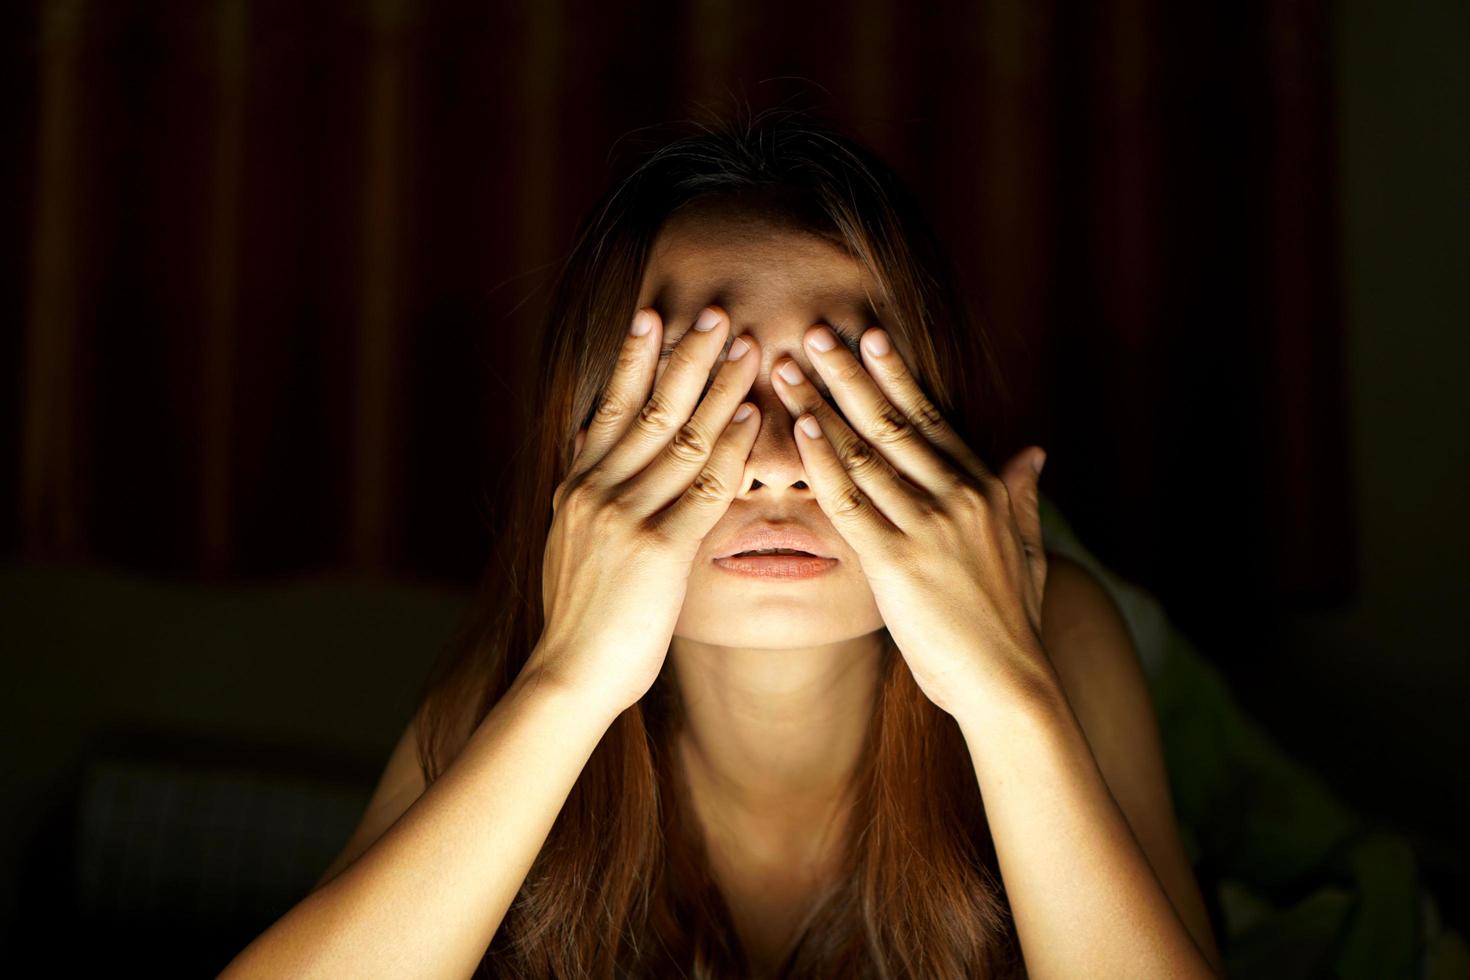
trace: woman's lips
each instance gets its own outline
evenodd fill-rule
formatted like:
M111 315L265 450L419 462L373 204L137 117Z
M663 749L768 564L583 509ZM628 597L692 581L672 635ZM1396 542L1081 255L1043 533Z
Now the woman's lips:
M752 554L748 555L735 555L714 559L714 564L729 571L750 577L789 580L815 577L824 573L838 564L838 559L808 555L778 554Z

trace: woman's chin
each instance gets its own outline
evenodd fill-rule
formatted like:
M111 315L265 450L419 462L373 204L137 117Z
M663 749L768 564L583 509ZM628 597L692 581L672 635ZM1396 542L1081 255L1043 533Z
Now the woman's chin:
M699 644L756 649L785 649L817 647L848 641L881 629L883 624L873 607L866 615L860 607L854 608L849 615L829 604L767 601L753 601L736 606L722 605L717 608L691 609L687 603L674 631L674 637Z

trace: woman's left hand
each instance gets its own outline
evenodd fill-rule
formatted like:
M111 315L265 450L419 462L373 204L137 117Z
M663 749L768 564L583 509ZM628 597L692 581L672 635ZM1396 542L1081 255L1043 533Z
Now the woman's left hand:
M803 338L809 357L841 411L840 416L789 357L774 367L772 385L796 421L796 442L818 504L858 556L885 624L925 695L951 715L969 708L981 694L1023 695L1054 684L1055 674L1041 644L1041 605L1047 576L1039 515L1037 481L1045 453L1032 446L1013 456L998 479L969 449L923 393L884 331L877 327L863 333L861 362L823 326L814 326ZM783 372L796 368L794 384Z

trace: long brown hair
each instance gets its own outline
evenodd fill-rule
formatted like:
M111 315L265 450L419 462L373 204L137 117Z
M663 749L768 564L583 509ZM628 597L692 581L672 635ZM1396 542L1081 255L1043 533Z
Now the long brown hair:
M428 680L419 717L419 758L427 781L437 778L516 677L543 630L542 561L554 489L568 471L576 431L591 419L633 312L650 248L664 221L681 206L729 199L843 245L872 275L890 312L884 323L935 404L983 458L993 458L1000 399L994 359L956 292L953 273L919 210L892 172L860 143L803 110L736 111L712 123L679 123L617 181L586 217L553 291L536 367L540 394L523 421L525 437L496 527L495 549L469 613ZM714 878L668 749L681 717L668 664L646 696L614 720L577 780L475 975L530 978L681 976L737 979L750 971ZM923 695L885 631L879 685L854 791L841 872L807 918L782 967L785 977L998 977L1022 974L1019 951L969 753L955 722Z

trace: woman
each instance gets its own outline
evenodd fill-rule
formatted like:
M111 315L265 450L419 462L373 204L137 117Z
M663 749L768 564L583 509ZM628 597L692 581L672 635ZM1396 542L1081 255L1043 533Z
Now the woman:
M559 282L539 358L545 410L537 415L477 614L434 677L353 838L311 894L244 950L224 975L856 977L1211 977L1221 961L1176 828L1148 693L1121 616L1086 570L1043 551L1036 489L1043 453L1029 446L994 475L976 452L994 406L989 352L966 320L932 235L890 172L859 145L795 112L684 134L650 155L592 211Z

